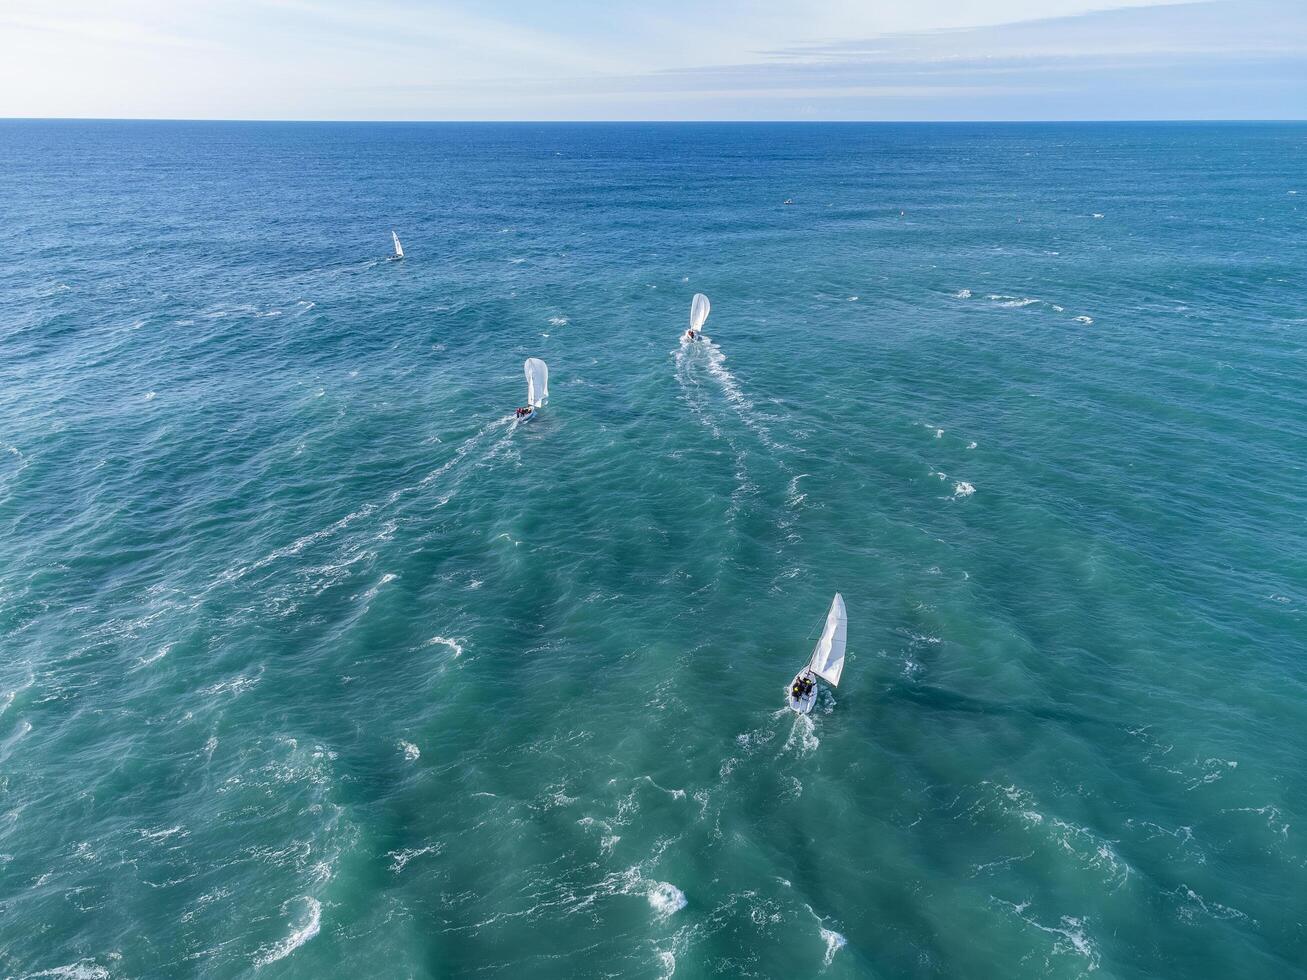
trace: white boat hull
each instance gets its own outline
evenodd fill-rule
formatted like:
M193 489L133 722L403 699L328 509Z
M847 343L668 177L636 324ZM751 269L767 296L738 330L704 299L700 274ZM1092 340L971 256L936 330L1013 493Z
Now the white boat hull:
M819 691L819 687L814 677L812 690L807 696L797 699L792 696L793 687L807 672L806 668L798 673L785 690L787 702L791 710L799 714L809 714L815 705Z
M536 410L533 410L521 416L516 416L516 422L520 424L525 424L536 416Z

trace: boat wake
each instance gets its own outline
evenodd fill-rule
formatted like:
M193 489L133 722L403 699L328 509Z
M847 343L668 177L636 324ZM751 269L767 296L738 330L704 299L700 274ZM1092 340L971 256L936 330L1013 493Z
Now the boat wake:
M726 355L718 345L706 336L701 336L701 342L698 346L704 351L707 370L717 382L720 389L742 422L753 431L766 448L774 453L782 453L789 449L774 440L767 425L761 420L752 400L746 396L734 374L725 365ZM783 469L788 469L782 460L777 459Z
M800 757L805 757L816 751L820 744L820 740L816 734L816 724L810 715L794 713L794 720L791 730L784 746L784 751L796 753Z

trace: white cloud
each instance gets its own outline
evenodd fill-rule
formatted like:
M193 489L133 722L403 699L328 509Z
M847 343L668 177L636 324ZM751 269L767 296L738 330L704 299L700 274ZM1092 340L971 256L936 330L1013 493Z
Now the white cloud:
M7 0L0 17L0 115L296 118L765 118L804 114L893 119L902 111L933 118L1007 112L1002 99L1025 111L1055 115L1060 92L1078 114L1118 116L1114 84L1128 77L1148 95L1194 86L1194 65L1220 62L1239 77L1231 59L1244 58L1248 77L1267 90L1248 94L1247 115L1268 95L1294 94L1292 71L1282 83L1271 67L1274 59L1305 60L1307 17L1299 0L1228 0L1188 4L1112 3L1113 11L1088 14L1096 0L914 0L910 4L826 0L802 4L777 1L622 3L612 0L490 0L481 4L390 0L364 5L336 0L204 0L192 3L122 0L111 5L71 0L52 15L46 2ZM1101 110L1091 110L1095 84L1104 96ZM1091 61L1104 78L1079 77ZM1150 81L1145 65L1162 73Z

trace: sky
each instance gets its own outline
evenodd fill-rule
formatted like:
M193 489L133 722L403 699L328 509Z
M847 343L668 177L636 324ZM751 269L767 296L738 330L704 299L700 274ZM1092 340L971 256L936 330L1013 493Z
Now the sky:
M0 0L0 117L387 120L742 120L1267 119L1307 117L1307 0L733 0L372 0Z

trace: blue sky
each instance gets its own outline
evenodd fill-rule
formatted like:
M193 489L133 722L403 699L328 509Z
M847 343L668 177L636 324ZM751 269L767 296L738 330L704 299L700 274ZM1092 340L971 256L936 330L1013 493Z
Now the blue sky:
M1210 0L1180 3L1143 0L730 0L723 2L592 0L489 0L466 2L284 0L5 0L0 5L0 116L300 119L887 119L945 119L1302 118L1307 115L1307 0Z

